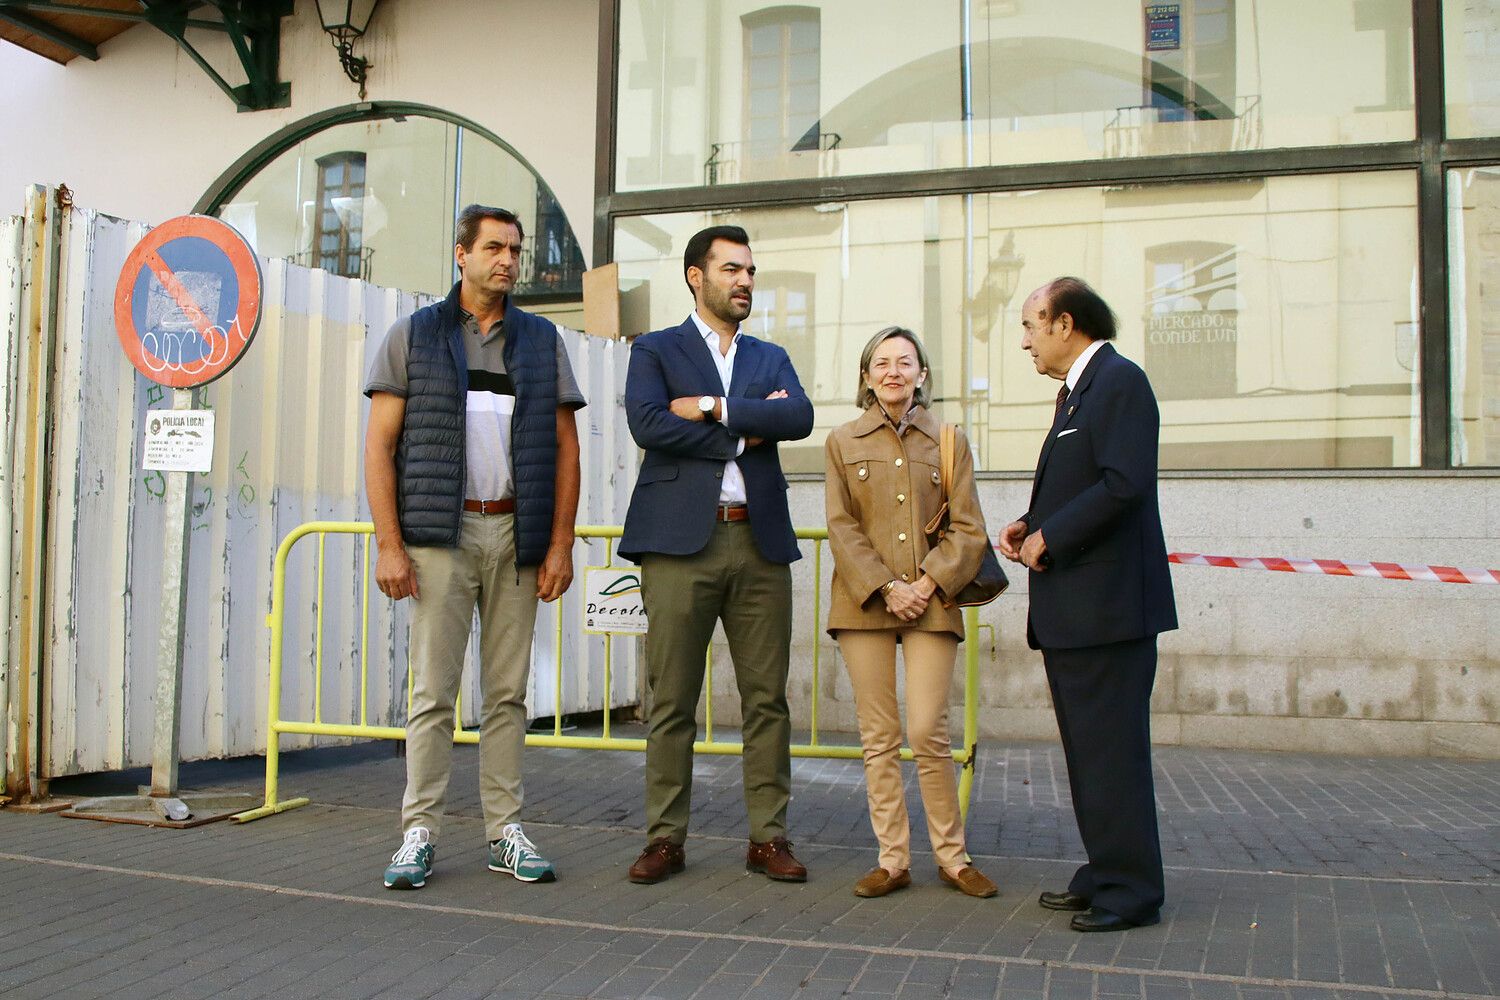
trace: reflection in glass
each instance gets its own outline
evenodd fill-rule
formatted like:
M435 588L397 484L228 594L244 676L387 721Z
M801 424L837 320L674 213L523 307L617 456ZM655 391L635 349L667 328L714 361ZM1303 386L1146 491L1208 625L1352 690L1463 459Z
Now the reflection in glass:
M1444 87L1447 105L1446 135L1456 138L1500 136L1500 7L1490 0L1443 0L1444 56Z
M467 129L430 118L410 117L341 124L314 134L278 156L229 197L218 214L242 232L259 253L402 290L444 295L456 278L453 262L454 225L458 209L471 202L501 205L517 213L527 233L517 297L580 295L583 257L572 230L548 187L511 153Z
M1410 0L1184 0L1168 3L1083 0L929 0L921 4L824 0L789 6L739 0L709 5L692 0L621 0L616 189L631 190L962 167L1394 141L1414 137Z
M1500 166L1449 172L1449 239L1452 463L1457 466L1500 466L1500 316L1492 301L1485 303L1482 290L1500 285L1500 259L1492 249L1500 239Z
M789 469L821 472L823 435L850 417L860 346L888 323L909 326L922 334L931 352L936 413L943 419L966 423L982 469L1030 471L1050 421L1056 384L1038 374L1020 346L1020 305L1032 289L1061 274L1076 274L1095 284L1121 317L1118 350L1144 366L1157 389L1163 417L1161 461L1165 469L1409 467L1419 463L1415 174L1390 172L1125 188L1108 187L984 195L898 199L757 210L620 218L615 253L627 297L648 303L641 330L681 324L693 305L682 280L681 253L689 236L703 226L731 222L748 228L758 269L749 333L786 345L818 415L813 438L782 448Z

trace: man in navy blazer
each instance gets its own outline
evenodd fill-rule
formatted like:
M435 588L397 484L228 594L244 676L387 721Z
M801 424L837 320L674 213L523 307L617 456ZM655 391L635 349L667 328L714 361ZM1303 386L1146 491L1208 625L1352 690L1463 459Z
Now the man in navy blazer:
M1157 496L1159 412L1144 371L1114 350L1115 317L1105 302L1082 280L1064 276L1035 291L1024 304L1022 344L1040 373L1062 381L1055 417L1038 459L1029 511L1002 530L1001 552L1029 568L1028 644L1042 652L1066 760L1075 815L1087 857L1065 891L1041 893L1043 907L1076 912L1070 927L1080 931L1114 931L1158 922L1164 891L1150 752L1149 703L1157 665L1157 634L1178 627Z
M629 870L630 881L650 885L684 869L691 791L693 746L708 647L716 622L722 620L734 665L743 714L743 784L750 829L747 869L782 881L805 881L806 869L794 858L785 834L790 793L790 721L786 694L792 619L790 563L799 559L776 442L806 438L812 430L813 411L784 349L740 332L739 325L750 314L755 269L746 232L738 226L719 226L700 231L687 243L683 270L696 306L682 325L642 335L632 346L626 386L626 412L632 436L645 453L625 522L619 553L642 564L642 599L649 620L645 659L650 704L646 762L647 846Z

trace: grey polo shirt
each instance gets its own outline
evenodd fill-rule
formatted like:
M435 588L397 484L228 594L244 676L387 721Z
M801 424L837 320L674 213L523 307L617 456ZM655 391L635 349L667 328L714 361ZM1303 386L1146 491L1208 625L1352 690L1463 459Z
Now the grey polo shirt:
M511 462L511 420L516 390L503 362L504 337L503 320L497 320L486 333L480 331L476 317L460 309L467 360L469 389L466 404L466 471L465 498L480 500L508 499L514 496ZM380 390L405 398L408 392L408 362L410 317L401 317L392 325L373 361L364 390L367 397ZM575 410L587 405L571 367L561 335L556 336L558 404Z

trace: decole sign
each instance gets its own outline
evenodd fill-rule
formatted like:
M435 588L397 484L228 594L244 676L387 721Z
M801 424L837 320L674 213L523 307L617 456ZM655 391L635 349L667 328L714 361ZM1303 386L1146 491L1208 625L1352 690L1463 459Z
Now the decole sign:
M584 631L589 633L646 634L647 622L641 594L641 569L636 567L586 567L584 581Z
M256 256L240 234L221 220L205 216L183 216L166 221L146 235L127 257L115 293L115 328L126 355L134 367L155 383L184 390L205 384L227 373L245 352L257 330L261 312L262 277Z

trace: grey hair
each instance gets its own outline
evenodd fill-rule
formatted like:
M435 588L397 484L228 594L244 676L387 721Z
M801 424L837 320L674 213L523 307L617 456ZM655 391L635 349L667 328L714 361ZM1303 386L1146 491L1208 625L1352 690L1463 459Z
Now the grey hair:
M903 327L892 325L877 332L865 346L860 357L859 384L855 402L861 409L867 409L877 402L876 394L867 385L866 376L874 353L881 343L894 337L904 338L914 346L920 371L930 374L928 355L919 337L912 331ZM931 398L926 379L916 387L914 403L926 407L930 406Z

